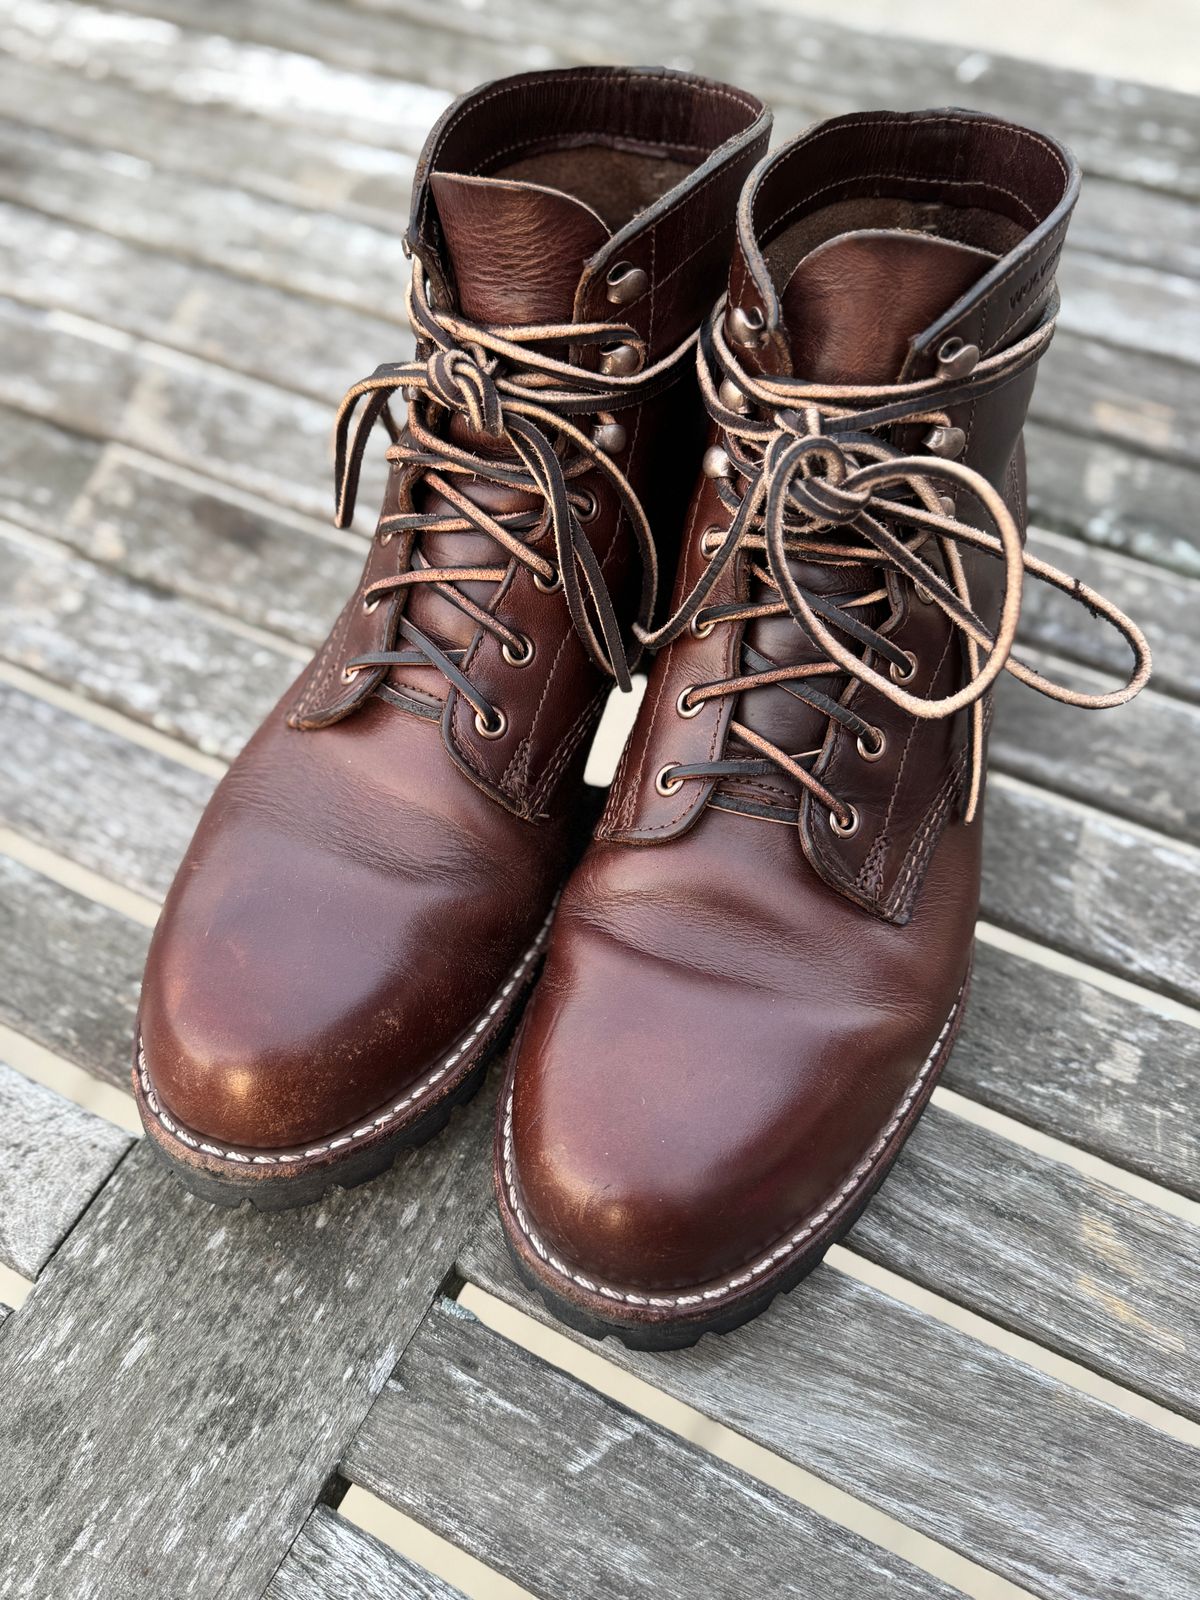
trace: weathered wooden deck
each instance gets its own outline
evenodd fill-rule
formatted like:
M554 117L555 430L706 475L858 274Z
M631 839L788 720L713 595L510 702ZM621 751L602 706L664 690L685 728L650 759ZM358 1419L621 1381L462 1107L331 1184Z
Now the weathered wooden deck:
M1187 97L944 49L890 42L719 0L578 7L549 0L205 0L126 0L122 10L63 0L0 0L0 1051L0 1261L35 1285L0 1331L0 1595L48 1600L307 1600L452 1594L335 1509L347 1483L369 1490L529 1592L544 1597L1041 1596L1051 1600L1193 1600L1200 1591L1200 1169L1196 1075L1200 1041L1200 547L1200 115ZM1036 546L1128 608L1152 637L1156 683L1129 712L1079 716L1006 684L993 745L984 913L972 1007L943 1090L866 1219L803 1288L741 1333L664 1357L593 1348L579 1379L492 1330L464 1305L543 1315L510 1275L488 1202L487 1096L386 1180L300 1214L220 1213L185 1195L128 1134L62 1097L67 1063L124 1090L146 930L215 778L322 634L359 570L357 541L330 531L327 437L334 405L349 382L404 351L400 236L414 152L449 94L510 69L593 58L662 59L734 76L775 100L780 134L845 108L968 101L1045 124L1074 144L1090 174L1061 274L1064 320L1040 382L1029 438ZM1030 594L1023 629L1029 655L1087 681L1107 659L1085 616ZM664 1393L741 1437L737 1466L605 1396L619 1369L643 1381L638 1403L659 1416Z

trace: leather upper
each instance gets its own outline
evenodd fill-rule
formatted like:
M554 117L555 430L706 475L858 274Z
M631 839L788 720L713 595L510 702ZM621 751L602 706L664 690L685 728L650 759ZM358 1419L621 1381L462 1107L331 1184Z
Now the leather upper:
M476 475L430 483L396 419L397 450L362 579L318 653L234 764L210 803L164 907L150 950L139 1020L151 1079L162 1105L188 1129L250 1150L302 1144L345 1128L424 1073L459 1041L516 966L543 923L591 820L581 780L588 739L609 685L572 628L563 597L476 527L454 532L457 494L517 529L539 496ZM409 240L431 287L431 306L500 330L543 320L627 322L643 363L652 366L687 338L721 287L739 187L766 143L769 121L756 99L685 74L585 69L523 75L475 90L449 110L431 134L418 169ZM620 401L626 440L618 465L664 544L669 569L703 439L682 360L651 397ZM584 534L626 630L644 586L629 521L600 470L569 478L578 502L595 490ZM427 422L457 450L500 449L479 436L453 395ZM473 705L436 664L438 654L504 715L504 734L486 738ZM498 578L402 588L386 586L419 568L497 569ZM645 287L634 305L608 300L608 269L622 261L644 263ZM455 354L430 381L493 384L504 372ZM398 665L349 667L356 657L404 653L406 618L435 651ZM530 648L510 661L479 612ZM569 359L595 368L602 355L585 341ZM553 547L535 526L530 537L540 556ZM586 409L571 412L576 427L593 428ZM556 186L577 176L585 198ZM415 524L393 537L389 517ZM417 362L438 351L422 336ZM351 445L355 471L365 433Z
M751 670L820 663L825 654L785 610L732 623L720 616L779 596L755 571L767 557L742 548L723 569L694 622L660 651L594 842L571 881L556 917L547 964L524 1027L498 1153L502 1209L517 1248L566 1295L595 1295L604 1315L675 1307L743 1285L870 1173L899 1114L938 1068L968 974L979 887L981 816L964 820L971 734L967 715L921 720L845 672L804 679L881 736L882 752L866 760L851 728L777 685L692 701L693 691ZM977 343L981 358L1014 345L1044 314L1078 177L1070 156L1039 136L992 119L954 111L843 117L785 146L759 165L743 190L727 303L715 319L734 345L740 312L750 333L736 352L748 371L817 385L898 384L937 374L951 336ZM910 582L861 560L806 562L798 549L786 562L796 583L831 600L865 592L856 616L915 660L907 692L943 699L963 683L961 640L939 606L924 603ZM960 459L992 484L1024 526L1022 426L1034 375L1031 363L944 419L965 433ZM720 476L701 478L691 504L673 606L700 584L735 515ZM780 769L674 780L674 771L759 754L731 731L735 724L807 763L808 785ZM1000 600L999 562L967 547L962 558L980 616L994 629ZM954 481L954 514L969 526L990 526L981 504ZM855 825L842 837L816 786L852 810ZM921 453L927 425L893 429L893 447ZM710 446L730 444L714 422Z

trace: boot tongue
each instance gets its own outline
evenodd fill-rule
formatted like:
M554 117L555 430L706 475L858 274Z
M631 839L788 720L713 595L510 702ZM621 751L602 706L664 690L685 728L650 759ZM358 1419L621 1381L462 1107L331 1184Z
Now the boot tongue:
M888 384L898 381L912 340L949 308L991 265L995 258L983 251L924 234L875 229L836 236L802 257L779 296L783 324L789 337L793 371L798 378L821 384ZM737 714L740 720L793 755L820 747L825 737L827 718L784 690L777 688L743 694ZM746 643L779 665L821 659L816 647L789 617L765 619L748 625ZM813 591L835 596L872 588L874 570L859 563L836 567L791 561L798 583ZM885 605L856 613L867 625L877 625L886 615ZM811 686L837 697L838 677L814 680ZM753 599L774 598L774 592L756 585Z
M570 321L584 265L612 236L596 211L562 191L523 182L440 172L432 174L431 183L442 227L447 258L456 284L459 309L469 319L500 324Z
M847 233L829 240L801 259L781 294L782 319L790 337L794 373L800 378L827 384L888 384L899 380L910 342L956 301L995 260L986 252L929 235L888 229Z

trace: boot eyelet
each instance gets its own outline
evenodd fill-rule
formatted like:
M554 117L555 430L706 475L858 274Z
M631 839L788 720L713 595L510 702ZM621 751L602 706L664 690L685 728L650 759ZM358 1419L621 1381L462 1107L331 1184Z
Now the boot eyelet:
M643 364L643 354L636 346L625 343L620 343L602 348L599 366L604 375L616 377L629 377L640 371Z
M489 722L477 711L474 719L476 731L482 738L493 740L502 737L508 726L508 720L504 712L498 708L493 708L493 720Z
M381 546L385 546L390 543L394 535L395 530L382 530L378 536L378 541Z
M378 609L383 597L381 593L370 599L364 599L363 604L363 609L366 614L371 614Z
M699 612L689 621L689 630L696 639L706 638L712 632L716 625L715 619L702 620Z
M606 288L607 298L610 303L618 305L628 305L645 293L649 283L646 272L627 261L622 261L613 265L606 274Z
M903 651L909 666L906 671L893 662L889 664L889 675L895 683L902 684L910 682L916 674L918 666L917 657L911 652Z
M828 813L830 829L838 836L844 838L852 837L858 831L861 819L858 810L852 805L845 806L846 818L844 822L839 818L837 812L832 810Z
M552 578L547 579L535 571L533 575L533 581L535 586L540 592L548 594L556 592L562 587L562 579L561 572L555 567Z
M523 667L527 665L533 660L536 653L536 643L526 635L518 635L520 642L520 650L515 652L506 640L501 645L501 652L504 659L511 667Z
M765 315L760 307L752 307L748 310L741 307L733 307L728 310L726 318L726 329L731 342L742 348L753 349L758 347L763 341L765 330Z
M933 595L924 585L918 582L914 582L914 592L917 599L923 604L928 605L933 603Z
M878 761L884 753L886 748L886 738L882 731L878 729L872 730L874 736L873 741L869 742L861 735L857 738L856 745L859 756L864 760L870 762Z
M694 685L690 685L685 687L677 698L676 705L677 714L686 719L692 719L700 713L704 705L703 701L692 702L690 698Z
M594 521L599 511L599 500L595 493L589 488L584 488L578 491L582 502L576 509L576 515L580 523L589 523Z
M663 796L669 796L674 794L682 787L684 779L678 778L673 778L669 776L675 769L676 763L668 763L661 768L655 779L655 787L658 793Z
M627 442L627 431L624 426L612 420L596 424L592 432L592 439L596 446L609 456L614 456L624 450Z
M711 524L705 531L701 539L701 552L707 560L711 560L726 538L726 532Z
M359 667L344 667L341 673L341 678L342 682L348 684L352 683L363 669Z

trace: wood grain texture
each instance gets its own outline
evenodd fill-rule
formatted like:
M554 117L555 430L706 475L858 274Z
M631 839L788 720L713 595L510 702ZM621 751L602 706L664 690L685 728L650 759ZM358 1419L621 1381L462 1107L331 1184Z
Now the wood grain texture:
M0 202L0 294L28 305L69 312L250 375L334 406L343 391L383 360L407 358L413 346L407 323L320 301L192 261L183 261L136 242ZM403 299L393 294L390 308L403 318Z
M1146 635L1154 656L1154 686L1161 691L1200 701L1200 654L1193 645L1194 619L1200 612L1200 580L1164 573L1160 566L1116 552L1090 546L1080 540L1034 527L1028 541L1032 552L1108 597L1135 618ZM1049 651L1094 667L1115 672L1120 682L1128 672L1129 650L1111 631L1089 616L1084 607L1033 581L1024 587L1021 615L1021 637Z
M129 444L186 467L194 465L242 489L324 518L331 500L327 462L330 408L307 397L287 394L269 384L87 322L0 299L0 334L7 356L0 374L0 403L55 421L75 434Z
M706 1338L692 1350L659 1355L631 1352L607 1340L603 1354L614 1363L1047 1600L1188 1600L1200 1583L1200 1482L1196 1451L836 1271L823 1267L755 1322L722 1339ZM494 1217L490 1215L459 1263L464 1276L541 1320L549 1320L536 1298L519 1289Z
M148 248L177 252L250 278L334 303L403 305L398 291L408 275L400 246L401 229L383 230L368 223L296 207L237 187L171 172L37 130L0 125L0 196L65 220L133 240Z
M133 1140L126 1133L0 1062L0 1263L28 1278L36 1278Z
M1200 877L1200 852L1195 848L1092 809L994 775L987 790L982 905L984 915L1002 926L1191 1003L1200 1000L1200 976L1194 955L1200 946L1200 903L1195 890Z
M1200 707L1146 689L1132 707L1085 713L1031 691L1006 673L997 688L995 714L989 745L991 763L998 769L1054 789L1179 838L1200 844ZM1092 694L1108 691L1117 680L1023 647L1020 658L1058 683Z
M701 1594L720 1600L759 1594L799 1600L856 1600L864 1594L949 1597L946 1587L594 1392L484 1327L468 1312L445 1301L436 1303L346 1454L342 1472L547 1600L606 1600L610 1596L686 1600Z
M263 1600L462 1600L461 1592L420 1568L324 1505L318 1505L303 1527L265 1593Z
M0 855L0 1021L90 1072L128 1089L137 999L149 935L145 927Z
M442 1137L372 1184L295 1213L223 1212L187 1194L156 1162L144 1141L132 1151L49 1265L0 1343L0 1385L6 1416L0 1439L0 1562L12 1600L164 1600L260 1596L426 1308L484 1198L491 1105L484 1095Z
M1200 1417L1200 1292L1193 1264L1200 1255L1200 1232L1178 1219L935 1106L930 1109L874 1202L846 1240L849 1248L998 1323L1052 1348L1181 1414Z
M100 565L112 568L159 592L183 596L256 626L314 647L320 641L358 578L367 545L358 535L325 530L320 523L234 492L223 484L116 445L106 445L35 417L0 407L0 511L18 525L67 545Z
M0 682L0 747L10 754L0 765L0 824L121 886L153 898L165 894L213 786L213 779L9 684Z
M187 742L209 755L232 757L299 671L302 661L266 640L250 638L181 599L143 588L52 545L28 544L0 527L0 652L11 662Z
M945 1084L982 1103L1170 1187L1200 1198L1200 1132L1194 1112L1196 1074L1200 1069L1200 1030L1089 983L978 942L968 1013L946 1071Z
M378 226L388 226L408 211L413 161L402 153L346 138L345 129L312 131L206 101L190 104L132 90L119 83L115 70L100 78L45 64L32 53L9 14L5 43L27 46L26 54L0 56L0 99L10 119L210 183L227 183L234 173L243 188L295 206L317 207ZM208 75L219 88L224 75Z

